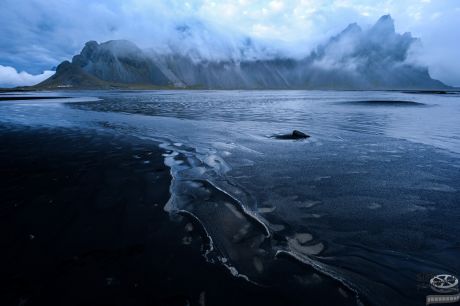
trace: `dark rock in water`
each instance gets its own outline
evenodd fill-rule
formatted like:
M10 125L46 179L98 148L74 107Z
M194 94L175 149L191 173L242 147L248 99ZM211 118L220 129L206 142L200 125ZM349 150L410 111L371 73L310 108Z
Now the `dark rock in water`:
M300 131L296 130L295 129L292 133L292 136L296 138L306 138L310 137L310 136Z
M274 138L279 139L288 140L305 139L310 137L310 135L309 135L297 130L294 130L291 134L275 135Z

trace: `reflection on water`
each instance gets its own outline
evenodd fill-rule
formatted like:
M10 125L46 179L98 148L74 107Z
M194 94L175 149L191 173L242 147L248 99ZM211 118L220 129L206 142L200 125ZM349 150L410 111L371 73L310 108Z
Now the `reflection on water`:
M162 92L90 92L102 100L68 103L16 103L2 102L0 106L0 121L26 125L67 126L108 131L159 141L168 152L165 161L172 169L171 199L166 207L168 211L192 215L203 225L211 240L207 255L209 260L222 262L235 275L263 284L269 276L267 266L279 256L290 256L339 281L346 290L355 290L376 304L407 305L424 303L424 295L416 289L416 274L427 271L460 275L460 263L457 259L460 249L459 201L460 197L460 97L456 95L442 95L388 92L252 91L166 91ZM296 129L308 133L312 138L299 141L278 140L269 136L289 133ZM67 94L82 100L88 92Z
M138 93L121 93L106 94L104 103L82 103L76 108L157 116L164 116L205 121L234 122L232 123L251 122L250 128L261 128L265 130L302 128L327 136L335 135L340 125L359 114L365 119L364 115L372 116L371 120L353 122L359 124L359 131L383 134L434 145L460 153L460 131L454 127L460 124L460 110L458 106L460 95L445 95L387 92L371 92L267 91L260 92L254 91L198 91L191 93L178 92ZM358 127L350 127L354 132ZM253 131L260 135L262 131Z
M384 134L384 132L391 121L391 116L388 114L378 114L370 112L365 112L360 110L355 112L349 113L347 116L343 117L343 121L337 123L337 128L345 130L350 131L361 133L376 134Z

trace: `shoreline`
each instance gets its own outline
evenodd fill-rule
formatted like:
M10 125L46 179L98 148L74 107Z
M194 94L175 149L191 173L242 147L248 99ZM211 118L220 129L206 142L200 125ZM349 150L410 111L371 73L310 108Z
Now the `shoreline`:
M170 196L169 190L171 177L158 144L133 137L91 130L35 128L0 123L1 130L0 167L3 191L0 195L0 239L1 243L0 268L4 271L0 277L0 305L186 305L295 305L309 301L321 301L310 295L317 290L297 286L291 281L297 272L312 273L305 267L288 260L278 260L273 264L274 282L272 286L262 287L233 276L224 265L207 262L203 253L206 242L198 225L185 216L176 215L170 216L163 208Z
M455 255L458 181L458 134L454 129L459 97L407 95L401 93L251 92L164 92L101 92L22 94L32 96L78 96L82 102L89 96L101 96L97 103L70 103L67 99L28 103L6 102L1 104L0 170L2 177L0 216L4 272L0 299L13 296L15 300L5 305L32 304L70 304L65 300L75 300L78 305L175 305L170 299L194 305L233 305L327 304L321 299L329 298L329 304L346 305L338 299L355 298L354 288L371 303L414 304L425 299L412 282L420 271L436 271L458 275L459 266L452 259ZM314 138L305 142L275 140L269 135L282 134L294 128L309 132ZM272 233L271 238L240 209L241 204L253 211ZM199 221L194 223L188 216L178 216L180 209L193 213ZM409 106L417 102L431 107L395 107L395 102ZM280 256L280 250L307 257ZM426 247L434 249L446 245L435 254L425 252ZM212 239L212 247L207 247L206 232ZM403 295L395 287L408 289ZM439 231L439 221L447 226ZM170 206L162 207L169 197ZM167 165L171 176L164 174Z
M374 88L362 89L343 89L337 88L333 89L329 88L251 88L227 88L229 89L215 88L187 87L166 87L156 86L140 88L138 87L132 87L94 88L79 88L75 87L55 88L36 88L32 86L30 87L0 88L0 94L17 93L49 92L77 92L86 91L90 92L95 91L115 91L127 92L131 91L135 92L152 91L318 91L335 92L339 91L350 92L360 92L364 91L381 92L400 92L410 94L453 94L460 93L460 87L450 86L447 88L428 88L424 89L416 88L398 88L378 89Z

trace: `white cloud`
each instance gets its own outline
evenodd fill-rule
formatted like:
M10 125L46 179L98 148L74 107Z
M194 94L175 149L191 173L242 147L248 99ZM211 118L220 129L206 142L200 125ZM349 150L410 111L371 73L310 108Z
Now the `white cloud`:
M357 22L364 27L372 25L381 15L390 14L395 19L398 32L411 32L422 39L426 55L426 63L437 78L450 83L460 84L460 61L455 53L460 47L460 31L451 30L460 28L460 10L458 0L431 1L425 0L383 0L377 1L361 0L186 0L95 0L84 6L80 0L23 0L1 0L0 19L0 64L36 74L56 65L80 51L85 42L89 40L106 41L112 39L129 39L143 48L162 49L170 43L182 46L186 50L193 47L192 42L203 50L209 49L208 55L215 57L234 53L236 41L247 35L265 43L268 48L280 50L288 55L305 56L319 43L343 30L349 23ZM174 29L181 26L203 24L200 34L194 34L184 42L183 36L178 36Z
M19 73L14 67L4 66L0 65L0 87L6 87L27 86L34 85L39 83L43 81L51 76L56 72L53 71L45 71L42 73L37 75L33 75L23 71Z
M273 11L277 12L281 11L284 7L284 5L283 1L276 0L269 2L269 6Z

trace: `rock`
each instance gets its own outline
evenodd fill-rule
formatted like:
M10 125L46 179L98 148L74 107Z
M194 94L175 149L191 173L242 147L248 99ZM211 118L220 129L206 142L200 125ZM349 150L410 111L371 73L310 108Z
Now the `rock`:
M273 137L277 139L292 140L301 139L305 139L310 137L309 135L297 130L295 130L290 134L277 135L273 136Z
M310 136L300 131L296 130L295 129L292 133L292 136L295 138L306 138L310 137Z

